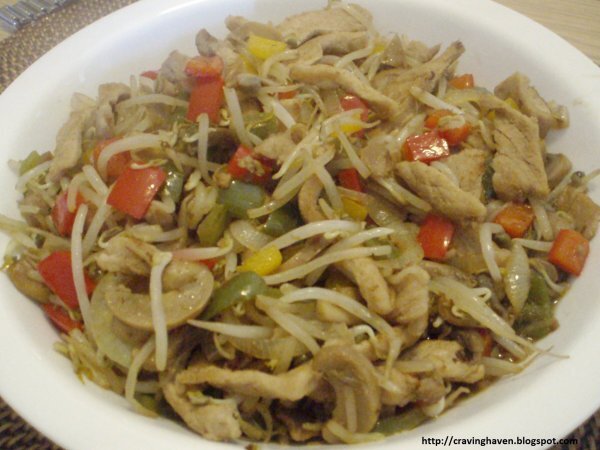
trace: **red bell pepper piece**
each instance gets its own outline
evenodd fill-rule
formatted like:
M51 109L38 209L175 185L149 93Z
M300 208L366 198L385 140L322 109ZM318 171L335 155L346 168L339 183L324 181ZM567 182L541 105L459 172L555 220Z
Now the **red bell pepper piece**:
M56 201L52 209L51 214L52 219L58 233L62 236L66 237L71 235L74 222L76 215L76 211L74 212L69 211L67 204L67 191L64 191L57 196ZM76 210L84 201L83 197L78 193L76 197Z
M471 127L468 123L464 123L464 124L458 127L450 128L446 129L440 128L438 130L439 135L451 146L456 146L466 140L470 133Z
M364 191L361 180L360 176L357 170L353 168L343 169L338 172L337 177L340 184L344 188L360 192Z
M403 147L404 158L409 161L420 161L427 164L433 161L449 156L450 152L448 142L438 134L437 130L433 130L419 135L408 137Z
M453 78L448 82L453 88L458 89L465 89L474 87L475 83L474 82L474 78L472 74L465 74Z
M71 251L56 251L38 263L37 268L45 283L69 308L74 309L78 308L79 304L73 278L73 273L71 261ZM93 281L84 272L86 291L89 295L93 292L95 285Z
M114 154L108 161L106 168L106 172L108 179L116 179L130 164L132 159L129 151ZM94 164L96 164L100 155L106 146L120 139L120 137L115 137L99 141L94 148L93 151Z
M273 168L273 162L269 159L255 153L242 145L240 145L228 163L228 171L234 179L256 184L264 184L270 181Z
M218 56L197 56L187 61L184 71L189 76L199 78L219 78L223 70L224 66L223 60Z
M367 121L368 117L369 109L365 102L357 96L350 94L346 94L340 98L340 104L343 110L347 111L355 109L360 109L361 113L360 117L362 121Z
M293 90L289 91L281 92L277 93L277 95L278 99L283 100L287 99L291 99L295 97L298 95L298 91L296 90Z
M443 117L448 116L454 114L450 111L445 109L438 109L434 110L427 115L424 125L429 129L433 129L437 127L440 119Z
M156 80L158 76L158 71L156 70L149 70L141 73L140 76L143 77L148 78L152 80Z
M219 112L223 102L224 96L223 88L224 82L221 77L213 78L200 78L196 79L195 84L191 93L189 101L189 105L187 115L187 119L195 122L201 113L206 113L213 124L219 122Z
M364 122L368 120L369 113L369 109L366 103L361 99L357 96L350 94L346 94L340 98L340 104L343 110L346 111L357 109L361 110L360 116L360 120ZM363 138L365 130L364 129L360 129L350 133Z
M506 232L508 234L513 238L518 238L522 237L533 223L535 215L530 205L515 203L511 203L499 212L494 219L494 222L500 224Z
M578 232L574 230L562 229L557 236L548 255L548 260L553 264L563 270L573 275L580 275L583 268L589 252L589 241Z
M79 321L73 320L64 309L56 305L47 303L42 306L42 308L50 320L62 331L68 334L74 329L83 330L83 323Z
M219 259L217 258L211 258L213 259L200 260L199 262L204 265L210 270L212 271L215 265L218 263Z
M433 214L428 214L420 227L417 239L424 251L425 258L435 260L443 260L451 243L454 232L454 227L453 223L444 217Z
M128 167L121 174L117 179L107 199L107 203L117 209L137 219L143 218L147 211L151 202L165 181L167 174L159 167L150 167L139 169Z
M439 127L439 122L442 117L453 115L452 111L446 110L435 110L429 113L425 121L425 126L428 128L433 129L437 128L438 135L447 141L448 145L455 146L463 142L468 137L471 127L467 122L460 126L451 128Z

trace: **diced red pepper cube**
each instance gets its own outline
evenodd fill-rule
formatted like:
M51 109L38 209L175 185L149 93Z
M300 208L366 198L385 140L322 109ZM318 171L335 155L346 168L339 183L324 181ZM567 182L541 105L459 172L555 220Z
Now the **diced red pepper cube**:
M117 179L107 199L107 203L117 209L137 219L142 219L146 213L149 207L151 202L165 181L166 177L164 170L159 167L150 167L137 169L128 166Z
M417 239L423 249L425 258L433 260L443 260L446 256L446 254L451 243L455 228L453 223L444 217L434 214L428 214L421 225Z
M38 270L44 281L49 288L70 308L75 309L79 307L79 304L74 282L70 251L56 251L38 263ZM84 272L86 291L89 295L93 292L95 285L93 281Z
M562 229L557 236L548 255L548 259L551 263L570 274L578 276L582 271L589 253L589 241L576 230Z
M51 217L58 233L62 236L70 236L72 231L73 226L76 215L76 211L72 212L68 210L67 199L68 194L65 190L56 197L56 201L51 211ZM84 201L83 197L79 194L76 195L76 210Z
M220 76L216 78L197 78L190 96L187 115L187 119L195 122L200 114L206 113L212 123L218 123L220 109L223 103L224 95L223 89L224 81Z
M420 161L427 164L433 161L449 156L450 152L447 141L438 134L437 130L433 130L422 134L411 136L407 139L403 147L404 158L409 161Z
M79 321L74 320L69 316L68 312L59 306L48 303L42 306L43 310L51 321L62 331L68 334L75 329L83 330L83 323Z
M361 180L360 176L357 170L353 168L343 169L338 172L337 177L340 184L344 188L360 192L364 191Z
M271 180L271 176L273 168L273 161L259 155L242 145L240 145L228 163L228 172L234 179L255 184L264 184Z

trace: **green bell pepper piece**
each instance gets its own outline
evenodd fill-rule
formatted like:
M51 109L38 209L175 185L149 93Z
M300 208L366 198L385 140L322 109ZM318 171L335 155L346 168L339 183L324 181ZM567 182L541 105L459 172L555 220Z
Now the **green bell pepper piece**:
M266 292L267 286L262 277L254 272L249 271L240 273L226 282L220 287L214 291L207 307L201 315L201 320L209 320L222 312L238 303L245 302L252 300L258 295Z
M387 436L404 431L407 431L415 428L429 418L418 408L412 408L412 409L397 415L384 418L378 421L373 430L373 432L381 433Z
M248 219L247 210L262 206L266 198L266 192L262 187L237 180L233 180L228 188L221 190L219 194L219 202L224 205L232 216L241 219Z
M556 326L553 309L553 303L547 286L544 279L538 272L532 271L531 285L528 297L521 311L514 324L514 329L521 335L536 340L542 338L551 332Z
M180 201L183 190L184 182L184 174L176 168L174 164L170 161L162 166L167 175L164 185L163 189L176 204Z
M223 235L227 226L229 219L229 215L226 206L220 204L216 204L206 217L201 221L196 230L199 242L202 246L212 246L216 244Z
M264 231L271 236L278 237L298 227L299 221L299 213L295 205L289 203L284 206L276 210L270 214L264 226Z
M254 112L246 115L244 119L248 131L262 139L266 139L271 134L277 132L278 128L278 124L277 119L273 113L263 112Z

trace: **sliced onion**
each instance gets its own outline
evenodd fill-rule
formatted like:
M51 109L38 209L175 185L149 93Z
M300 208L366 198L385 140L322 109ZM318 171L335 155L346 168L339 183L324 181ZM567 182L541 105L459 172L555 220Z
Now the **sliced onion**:
M104 277L96 287L92 296L90 306L90 318L88 326L90 332L99 350L108 358L123 367L129 368L131 364L134 349L138 348L143 341L148 339L148 333L133 329L123 324L123 330L128 330L127 339L125 339L125 333L115 334L115 320L112 312L108 307L105 297L106 286L108 278Z
M239 220L232 223L229 228L232 237L243 246L253 251L258 251L274 239L266 234L259 231L247 220Z
M528 257L526 252L520 244L513 243L510 256L507 263L506 272L504 279L504 285L506 293L515 312L518 315L522 309L529 292L531 284L531 274Z
M495 282L501 281L501 273L495 259L493 243L492 238L492 234L502 232L503 228L499 225L494 223L484 223L480 225L479 238L482 254L490 275Z
M430 285L430 290L437 294L444 295L452 300L455 307L461 311L466 313L483 326L489 329L498 335L516 343L533 352L538 352L537 348L528 340L517 335L513 328L502 318L495 313L486 303L485 301L491 294L488 288L470 288L451 278L447 277L439 277L431 280Z

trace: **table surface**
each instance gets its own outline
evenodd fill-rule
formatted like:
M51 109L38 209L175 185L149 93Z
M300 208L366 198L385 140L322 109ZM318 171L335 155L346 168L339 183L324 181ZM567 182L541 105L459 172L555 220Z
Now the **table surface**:
M580 50L596 63L600 65L600 0L494 0L529 17L558 34ZM47 441L14 413L0 400L0 447L4 450L23 449L58 450L58 447ZM600 440L600 411L571 435L580 438L578 444L566 446L557 446L552 450L596 449ZM0 27L0 42L11 35ZM12 3L16 0L0 0L0 6ZM123 0L124 5L130 1ZM5 44L11 45L8 40ZM107 6L106 14L110 8ZM80 14L85 15L80 9Z

